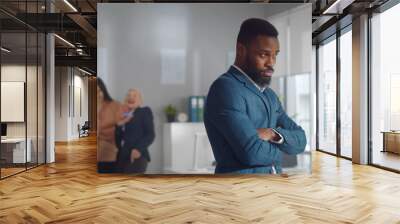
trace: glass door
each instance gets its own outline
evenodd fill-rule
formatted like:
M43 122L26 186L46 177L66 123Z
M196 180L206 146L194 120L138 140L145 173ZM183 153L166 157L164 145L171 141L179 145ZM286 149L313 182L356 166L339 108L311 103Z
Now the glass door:
M318 134L317 132L318 140L318 150L324 151L329 153L336 154L337 148L337 115L336 111L337 91L336 82L337 84L336 53L336 36L334 36L320 45L317 52L318 56L318 73L317 77L318 93Z
M340 38L340 156L348 158L352 158L352 38L351 25L342 31Z
M400 92L400 64L398 58L398 53L400 50L400 45L398 41L400 38L400 34L396 28L400 19L400 3L379 14L374 15L371 19L371 42L371 69L372 67L370 83L371 90L370 103L370 128L372 147L370 154L372 164L378 166L393 170L400 171L400 102L399 98Z

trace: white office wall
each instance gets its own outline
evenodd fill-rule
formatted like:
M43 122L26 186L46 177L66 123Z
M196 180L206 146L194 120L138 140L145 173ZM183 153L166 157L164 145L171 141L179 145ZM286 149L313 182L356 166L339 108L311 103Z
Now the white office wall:
M74 105L72 117L72 134L73 138L77 138L79 134L77 129L78 123L81 127L83 125L85 121L88 121L88 105L89 107L88 98L88 77L86 76L82 76L82 74L79 70L75 70L74 81L73 83L74 87L74 93L73 91L74 96L72 96L74 99L73 105Z
M83 125L88 119L88 80L87 76L83 76L84 74L75 68L69 67L56 67L55 72L56 76L55 81L55 141L67 141L79 138L78 137L78 124ZM82 111L80 114L79 105Z
M26 81L25 78L26 73L25 69L26 69L25 65L11 64L7 65L2 65L1 68L1 81L20 81L24 82ZM27 69L31 71L35 68L31 66L28 66ZM27 73L30 74L30 72Z
M275 75L311 73L311 4L305 4L167 4L98 4L98 76L104 80L111 96L117 100L122 101L128 89L134 87L142 91L144 103L152 108L155 120L156 140L149 149L152 159L148 167L149 172L162 169L162 127L166 120L163 111L164 106L171 104L176 105L179 111L187 112L187 97L191 95L206 95L211 84L215 79L226 71L233 61L237 35L241 24L245 19L253 17L269 19L278 27L281 52L278 56ZM177 72L184 71L181 77L171 77L168 83L174 82L177 84L166 84L163 75L163 62L169 59L175 60L183 68L175 68Z
M274 76L281 76L299 74L311 74L311 67L312 63L311 59L312 47L312 30L311 17L312 13L310 4L303 4L292 9L288 9L272 16L268 17L268 20L279 30L280 51L275 68L276 71Z
M55 70L55 141L67 141L68 137L67 132L68 132L67 127L68 107L68 98L69 100L68 92L68 83L69 85L67 67L56 67Z

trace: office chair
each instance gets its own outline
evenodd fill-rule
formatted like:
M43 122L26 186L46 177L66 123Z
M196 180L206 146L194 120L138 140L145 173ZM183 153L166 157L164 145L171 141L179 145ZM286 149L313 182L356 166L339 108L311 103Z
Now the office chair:
M81 128L79 124L78 123L79 138L82 137L87 137L89 134L90 125L89 121L85 121L84 125Z

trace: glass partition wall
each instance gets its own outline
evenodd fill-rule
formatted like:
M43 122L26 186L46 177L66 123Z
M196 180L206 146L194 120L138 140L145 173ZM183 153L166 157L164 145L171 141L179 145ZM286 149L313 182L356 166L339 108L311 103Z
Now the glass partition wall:
M351 26L348 26L342 33L340 37L340 47L339 51L340 59L339 63L340 65L340 151L341 156L351 159L352 157L352 37Z
M337 80L336 51L336 36L333 36L323 43L320 44L318 48L318 79L317 83L318 87L318 137L318 149L325 151L332 154L336 154L337 144L337 112Z
M309 73L302 73L298 74L283 75L274 77L271 83L271 87L277 94L287 114L298 124L304 129L307 139L307 144L304 152L298 155L291 155L283 154L283 162L282 166L286 172L291 172L295 166L295 168L306 172L310 172L311 156L311 150L313 146L312 137L314 134L314 122L312 113L315 94L313 86L315 82L315 76Z
M1 49L0 64L1 68L0 78L1 84L0 88L1 92L0 105L1 136L0 153L0 179L4 178L37 166L45 162L45 62L46 55L45 50L45 34L11 16L3 11L0 11L0 43ZM30 2L29 3L20 1L17 5L26 12L34 13L40 11L39 7L40 1Z
M352 159L352 31L352 26L350 25L318 44L317 51L317 97L317 150L348 159Z

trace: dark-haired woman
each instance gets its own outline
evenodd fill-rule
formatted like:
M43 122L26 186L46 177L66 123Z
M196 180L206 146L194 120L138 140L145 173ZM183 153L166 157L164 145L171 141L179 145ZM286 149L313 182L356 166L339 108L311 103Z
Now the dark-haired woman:
M97 80L97 102L98 122L97 126L98 131L97 146L97 151L98 173L109 173L118 172L116 164L118 149L115 142L115 126L122 125L131 118L127 117L124 118L121 105L119 102L113 100L109 94L107 90L103 81L99 77Z

